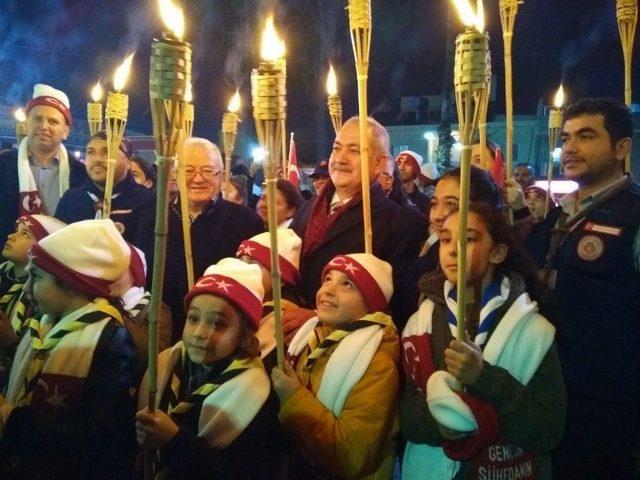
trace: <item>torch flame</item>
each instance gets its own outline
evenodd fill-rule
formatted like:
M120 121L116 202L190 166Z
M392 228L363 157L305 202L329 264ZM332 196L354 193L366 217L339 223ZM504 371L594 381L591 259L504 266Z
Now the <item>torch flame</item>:
M19 122L25 122L26 120L26 116L23 109L21 108L19 108L14 111L14 116L16 121Z
M554 105L556 108L560 108L563 106L564 102L564 90L562 85L561 84L554 98Z
M333 67L330 63L330 69L328 74L327 79L326 87L328 95L337 95L338 91L337 84L337 78Z
M229 112L234 113L238 112L241 106L241 98L238 90L236 92L233 96L228 106L228 108Z
M192 103L193 101L193 93L192 84L193 83L189 82L186 87L185 91L184 100L187 103Z
M103 90L100 84L100 81L98 81L91 91L91 97L94 103L95 101L96 103L100 101L103 94Z
M267 61L274 61L284 57L285 53L285 46L284 41L280 39L274 25L273 17L272 15L267 18L262 38L261 51L261 57Z
M158 0L158 2L162 19L165 25L173 34L178 40L182 40L184 33L184 17L182 9L178 7L170 0Z
M476 28L480 33L484 32L485 26L485 15L484 11L483 0L477 0L476 26Z
M135 53L131 53L124 61L115 71L113 84L116 91L121 91L124 87L126 83L129 73L133 58Z
M472 27L477 24L477 19L475 14L468 0L453 0L455 6L457 10L464 25L468 27Z

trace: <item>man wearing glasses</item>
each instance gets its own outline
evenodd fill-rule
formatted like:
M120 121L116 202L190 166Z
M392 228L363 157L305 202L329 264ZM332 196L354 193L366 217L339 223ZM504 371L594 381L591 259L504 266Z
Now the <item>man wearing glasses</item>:
M224 200L221 194L221 186L224 179L223 163L218 147L208 140L201 138L191 138L185 142L183 152L187 190L195 278L201 277L207 267L226 257L234 257L240 242L264 231L262 220L255 212L246 207ZM163 301L171 308L173 324L172 343L180 339L184 324L185 315L182 302L188 290L181 216L179 198L170 204L168 219L169 231L167 241L167 252ZM155 215L152 211L142 219L145 225L138 230L143 234L137 243L149 259L153 259L154 228Z

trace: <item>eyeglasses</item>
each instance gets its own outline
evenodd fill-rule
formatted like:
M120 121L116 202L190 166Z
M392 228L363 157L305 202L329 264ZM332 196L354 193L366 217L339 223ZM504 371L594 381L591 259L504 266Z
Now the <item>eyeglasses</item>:
M199 170L191 167L186 167L184 171L185 173L185 179L189 180L193 179L198 172L205 180L212 180L221 173L221 170L216 170L212 168L205 167Z

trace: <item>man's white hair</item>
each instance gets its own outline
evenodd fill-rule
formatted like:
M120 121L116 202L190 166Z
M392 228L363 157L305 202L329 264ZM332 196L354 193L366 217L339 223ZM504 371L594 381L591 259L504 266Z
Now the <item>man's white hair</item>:
M223 169L224 167L220 150L215 144L207 139L198 137L191 137L185 141L183 145L183 150L190 146L199 146L204 149L211 153L215 164L216 162L216 168Z

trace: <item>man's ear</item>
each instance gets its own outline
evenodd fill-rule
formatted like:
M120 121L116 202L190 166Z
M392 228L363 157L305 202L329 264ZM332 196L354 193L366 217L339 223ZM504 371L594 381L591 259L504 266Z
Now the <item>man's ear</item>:
M631 138L627 137L618 141L615 147L616 158L619 160L625 159L628 154L630 154L632 146L632 142Z
M386 161L390 158L388 154L381 153L383 154L378 154L374 157L372 162L370 164L370 178L377 177L381 173L384 165Z
M499 244L493 247L489 260L492 265L498 265L504 262L508 253L508 248L506 244Z
M66 141L70 133L71 129L69 125L67 124L65 124L63 130L63 141Z

